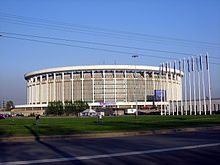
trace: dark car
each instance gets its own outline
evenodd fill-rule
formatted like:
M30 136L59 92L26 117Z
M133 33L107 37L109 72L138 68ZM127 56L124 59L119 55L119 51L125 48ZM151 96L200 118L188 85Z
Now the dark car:
M16 114L16 116L25 116L22 114Z
M4 118L5 117L11 117L13 116L9 114L5 114Z
M2 114L0 114L0 119L5 119L4 115Z

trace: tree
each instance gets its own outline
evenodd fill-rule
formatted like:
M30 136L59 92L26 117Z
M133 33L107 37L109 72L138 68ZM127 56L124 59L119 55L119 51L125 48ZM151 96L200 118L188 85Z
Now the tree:
M64 106L62 102L63 101L52 101L54 102L50 102L49 101L48 106L46 110L46 115L52 114L55 115L62 115L64 112Z
M73 101L75 102L70 101L66 101L65 100L64 105L62 101L52 101L54 102L50 102L49 101L48 106L46 110L46 115L52 114L55 115L61 115L65 113L67 115L72 114L70 113L74 113L77 117L79 113L88 108L89 108L88 103L84 101Z
M66 115L68 115L72 113L74 113L75 108L73 102L71 101L65 101L64 106L64 111Z
M88 103L84 101L75 101L74 104L74 109L75 115L79 116L78 115L79 113L89 108Z
M56 103L55 107L56 105L56 110L55 111L57 112L54 112L58 114L56 115L60 115L64 114L64 106L62 101L57 101L54 103Z
M11 110L14 106L14 105L13 101L9 100L10 101L7 101L6 105L6 109L7 111Z
M56 108L54 106L54 102L49 102L47 108L45 112L47 114L45 115L54 114L54 110Z

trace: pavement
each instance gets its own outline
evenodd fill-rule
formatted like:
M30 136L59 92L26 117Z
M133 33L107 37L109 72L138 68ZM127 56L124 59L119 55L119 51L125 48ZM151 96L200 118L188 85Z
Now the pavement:
M182 132L192 132L197 131L216 130L220 130L220 126L212 126L210 127L204 127L186 128L180 128L170 129L152 130L142 131L124 132L120 132L102 133L98 133L82 134L66 135L62 135L44 136L39 136L33 132L33 135L35 136L19 137L12 137L0 138L0 142L20 142L27 141L46 140L53 140L70 139L74 139L93 138L100 138L117 137L130 136L147 135L166 134Z
M145 164L154 165L197 165L195 164L204 165L210 164L213 165L219 165L220 159L220 130L217 129L202 130L161 134L156 134L136 136L107 137L103 138L75 138L55 140L45 140L35 139L35 141L15 142L0 142L0 165L25 164L58 165L68 165L72 164L83 165L96 165L107 164L112 165L116 164L125 165L147 165Z

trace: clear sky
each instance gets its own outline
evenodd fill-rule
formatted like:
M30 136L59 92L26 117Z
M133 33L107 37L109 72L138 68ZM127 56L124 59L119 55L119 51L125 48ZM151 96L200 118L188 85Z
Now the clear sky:
M183 0L185 1L174 0L85 0L0 0L0 32L6 36L31 39L26 36L20 36L13 34L6 34L1 32L13 33L38 36L38 38L31 38L36 40L57 43L53 44L1 37L0 38L0 101L12 99L16 104L24 104L26 92L24 74L36 70L54 67L102 64L131 64L159 66L160 63L170 61L174 58L187 58L193 55L205 54L207 51L210 56L211 67L212 89L213 97L220 97L220 22L220 0ZM39 36L72 40L73 41L56 40L41 38ZM132 54L137 54L144 55L135 60L131 58ZM119 46L136 47L136 48L115 47L103 44L107 44ZM96 48L94 49L87 49L82 47ZM60 45L62 44L67 44L71 46ZM159 58L151 57L153 56L159 56Z

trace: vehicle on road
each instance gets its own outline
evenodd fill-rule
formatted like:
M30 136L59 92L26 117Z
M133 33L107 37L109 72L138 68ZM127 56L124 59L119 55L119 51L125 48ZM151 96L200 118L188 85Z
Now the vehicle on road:
M2 114L0 114L0 119L5 119L4 115Z
M21 113L16 114L17 118L19 116L25 116Z
M125 114L129 114L127 115L131 114L135 114L137 110L135 109L126 109L125 112Z
M12 117L12 115L10 114L5 114L4 117Z

